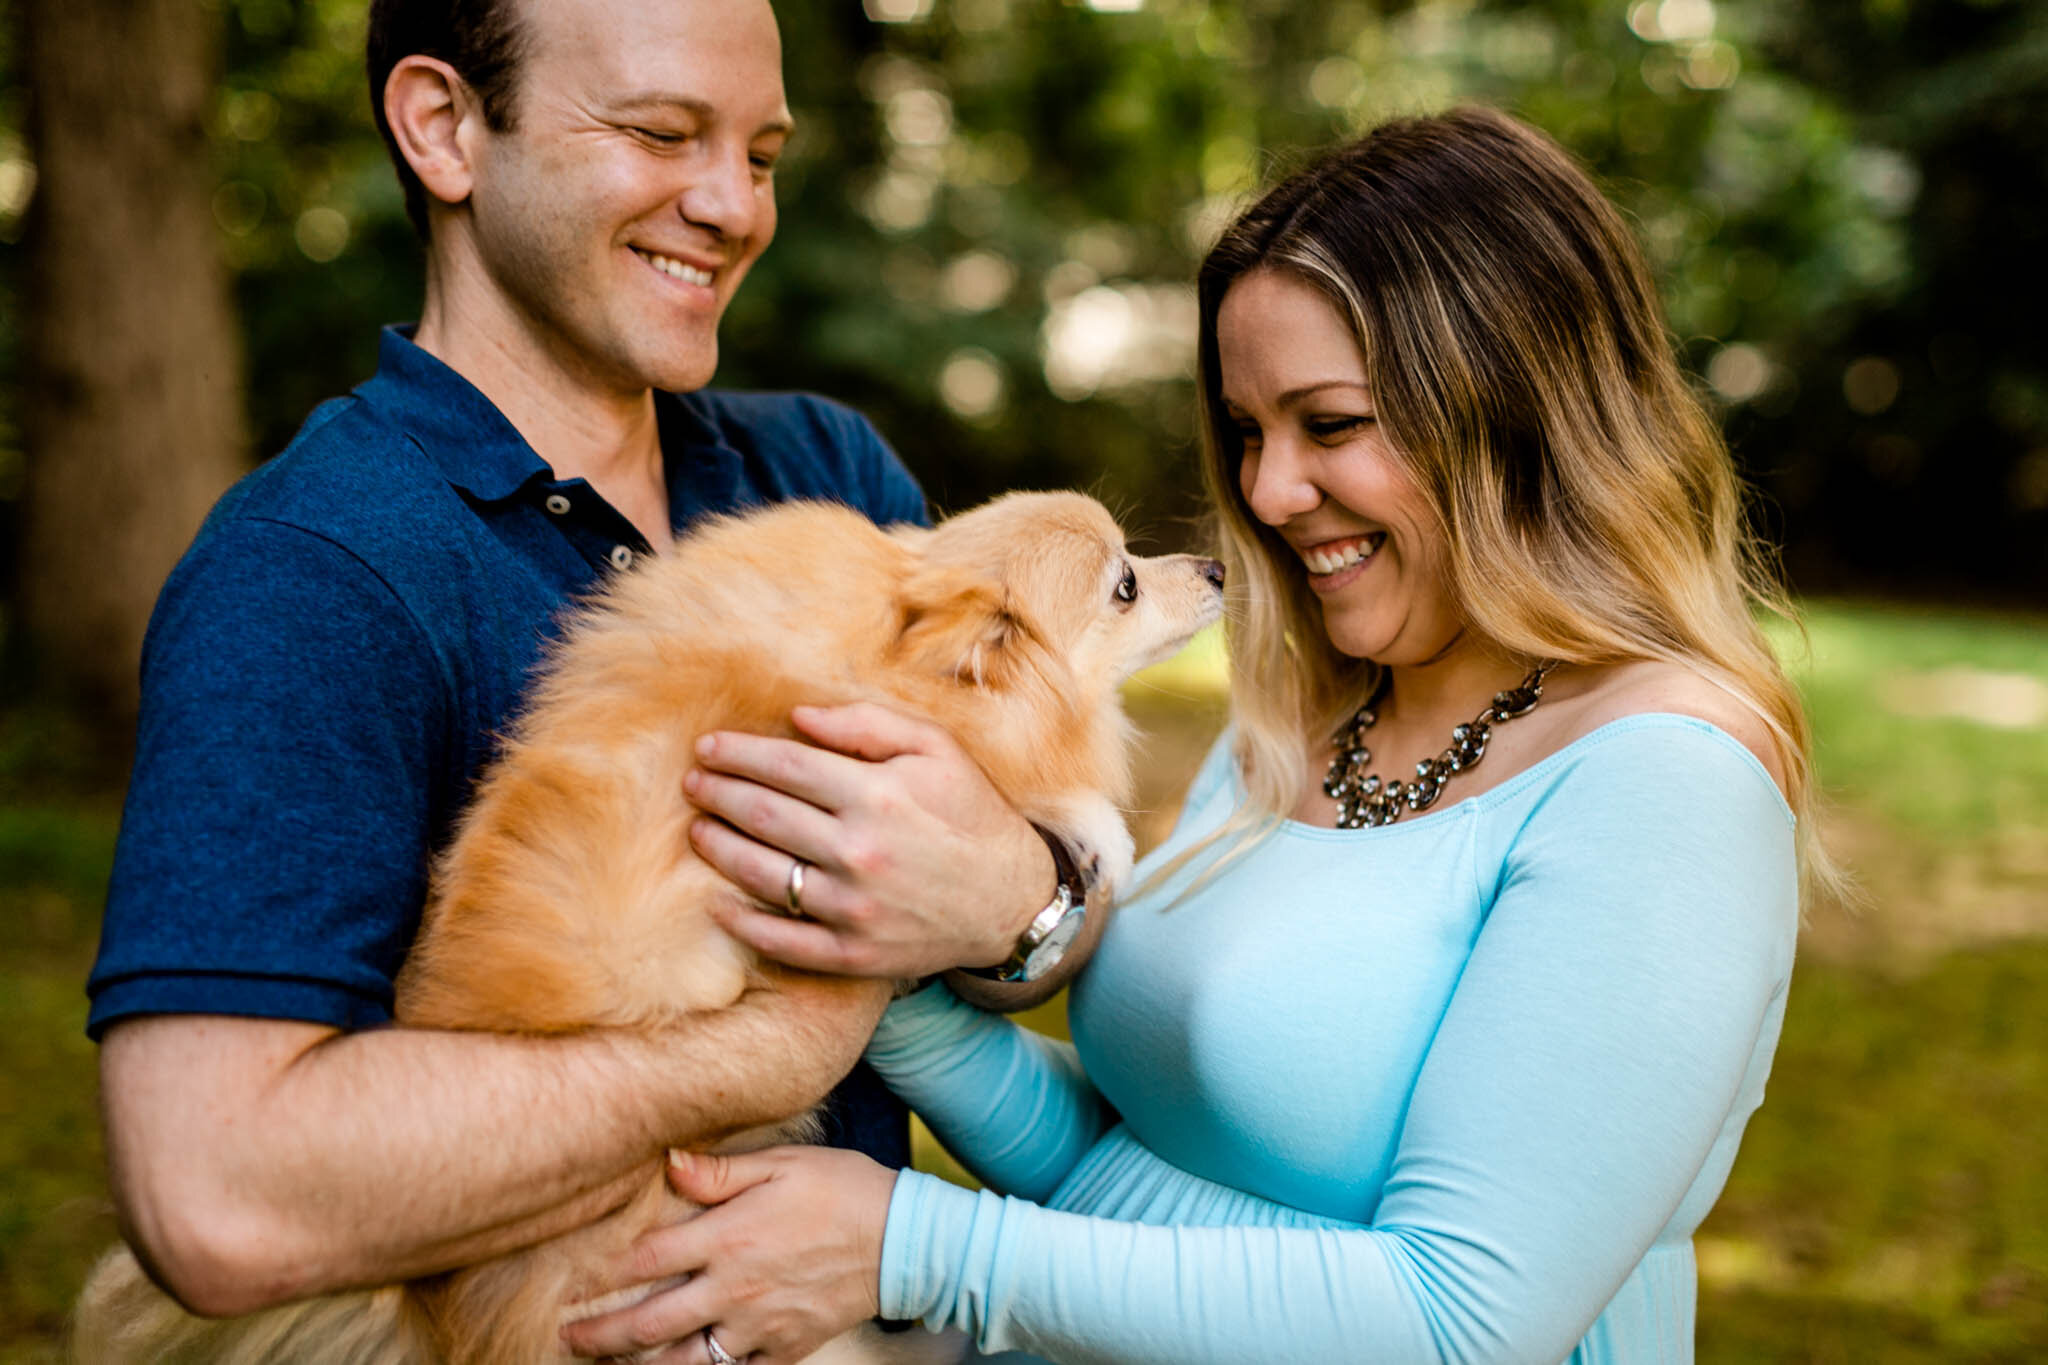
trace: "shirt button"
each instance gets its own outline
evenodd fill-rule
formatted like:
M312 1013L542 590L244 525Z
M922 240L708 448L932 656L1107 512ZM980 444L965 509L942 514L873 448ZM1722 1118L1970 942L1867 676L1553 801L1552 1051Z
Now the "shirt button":
M627 545L616 545L609 555L611 564L617 569L625 570L632 564L634 557L633 551Z
M566 514L571 508L570 500L564 495L557 493L547 497L544 504L547 511L557 516Z

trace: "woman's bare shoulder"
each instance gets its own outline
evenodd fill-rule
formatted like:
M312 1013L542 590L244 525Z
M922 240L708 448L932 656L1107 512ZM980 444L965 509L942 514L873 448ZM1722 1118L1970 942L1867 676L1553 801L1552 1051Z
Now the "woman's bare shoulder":
M1570 700L1572 740L1588 734L1604 725L1632 715L1663 713L1690 716L1716 726L1752 752L1782 791L1786 784L1784 768L1771 728L1759 714L1735 694L1708 677L1683 665L1657 660L1645 660L1587 670L1574 683Z

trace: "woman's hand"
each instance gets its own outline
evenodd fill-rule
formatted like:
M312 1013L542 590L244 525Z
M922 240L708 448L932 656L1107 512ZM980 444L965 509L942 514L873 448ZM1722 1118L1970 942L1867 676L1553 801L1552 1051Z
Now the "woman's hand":
M1033 915L1050 900L1058 878L1047 846L944 729L873 704L795 709L792 722L813 744L726 731L703 737L685 787L692 801L709 817L692 822L693 847L717 870L769 907L784 908L794 858L804 861L799 920L761 910L721 906L715 911L726 930L766 956L811 971L902 979L919 978L960 966L986 966L1005 960Z
M814 1147L782 1147L731 1157L672 1152L670 1182L681 1196L707 1207L692 1219L652 1231L635 1244L615 1278L621 1285L648 1284L685 1274L689 1279L625 1309L574 1323L562 1335L572 1353L587 1357L633 1356L654 1346L668 1349L639 1359L683 1365L707 1365L711 1358L703 1333L709 1328L725 1351L751 1365L794 1365L832 1338L878 1313L882 1234L897 1173L856 1152Z

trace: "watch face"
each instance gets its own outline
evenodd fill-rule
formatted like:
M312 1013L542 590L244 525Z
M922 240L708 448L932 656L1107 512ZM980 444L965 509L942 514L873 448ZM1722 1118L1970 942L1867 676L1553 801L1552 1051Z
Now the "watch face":
M1077 904L1067 912L1047 934L1044 940L1028 954L1020 977L1025 981L1036 981L1048 974L1062 961L1069 947L1079 935L1085 924L1086 913L1084 908Z

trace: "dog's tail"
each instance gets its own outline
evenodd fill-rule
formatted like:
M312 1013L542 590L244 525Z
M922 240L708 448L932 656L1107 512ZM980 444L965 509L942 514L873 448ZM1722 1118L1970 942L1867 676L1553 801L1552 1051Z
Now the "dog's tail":
M324 1297L230 1319L205 1319L189 1313L152 1283L127 1248L116 1248L97 1264L75 1308L71 1356L76 1365L435 1365L439 1358L424 1320L399 1287Z

